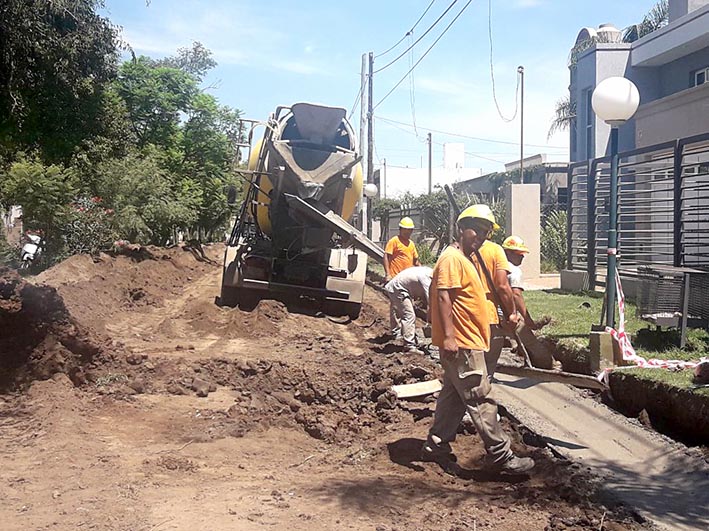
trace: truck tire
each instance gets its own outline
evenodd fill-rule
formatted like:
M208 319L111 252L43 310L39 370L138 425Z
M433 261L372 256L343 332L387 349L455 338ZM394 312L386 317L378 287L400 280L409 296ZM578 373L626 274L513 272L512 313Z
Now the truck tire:
M222 286L219 304L222 306L237 307L242 310L247 311L252 311L258 304L260 300L260 297L258 292L252 289L229 286Z
M361 303L351 302L352 301L330 300L325 300L323 306L323 310L325 314L335 317L344 316L349 316L351 320L355 320L359 317L361 309Z

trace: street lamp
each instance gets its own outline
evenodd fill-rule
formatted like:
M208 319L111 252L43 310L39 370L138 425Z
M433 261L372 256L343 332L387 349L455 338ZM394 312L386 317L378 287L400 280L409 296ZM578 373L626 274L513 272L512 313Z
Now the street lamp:
M375 184L371 183L366 183L363 189L363 193L365 197L369 199L373 198L377 195L378 191L378 187Z
M616 294L615 287L615 281L617 261L617 223L618 201L618 128L634 115L640 103L640 97L637 87L629 80L623 77L609 77L597 85L592 95L592 106L595 113L611 127L610 146L611 165L610 170L610 204L608 238L606 288L606 327L614 327Z

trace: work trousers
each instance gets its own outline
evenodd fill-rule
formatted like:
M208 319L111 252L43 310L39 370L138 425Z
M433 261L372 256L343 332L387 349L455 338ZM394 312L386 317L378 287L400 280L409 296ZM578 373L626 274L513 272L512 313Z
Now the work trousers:
M401 336L407 345L416 345L416 317L412 299L406 291L397 290L387 292L391 302L390 313L390 317L392 333Z
M443 385L437 401L434 419L428 438L428 446L435 450L446 447L448 443L454 440L459 426L464 415L467 411L486 449L490 461L494 463L503 463L512 455L509 438L499 425L497 403L488 396L491 390L491 384L488 378L483 351L459 349L457 354L441 353L441 363L444 370Z
M536 337L531 329L524 324L523 320L519 320L517 328L517 333L528 353L533 366L542 369L553 369L553 357L551 353ZM505 343L505 337L514 337L514 335L508 332L498 325L493 324L491 327L491 333L490 350L485 354L488 376L493 377L500 356ZM523 348L518 345L518 349Z

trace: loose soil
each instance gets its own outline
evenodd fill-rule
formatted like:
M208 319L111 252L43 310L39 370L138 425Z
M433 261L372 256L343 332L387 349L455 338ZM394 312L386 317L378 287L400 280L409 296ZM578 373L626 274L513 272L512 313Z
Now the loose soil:
M483 449L478 437L462 428L455 447L465 478L448 477L436 464L420 462L419 452L433 413L433 401L398 402L388 390L391 385L426 380L438 374L438 366L425 356L405 353L385 336L389 305L382 295L368 288L365 306L358 321L339 323L315 312L287 308L278 301L262 301L252 313L217 306L222 246L212 246L204 254L188 249L145 249L128 256L73 257L27 283L9 270L0 271L0 456L0 519L3 529L100 529L123 530L209 529L257 529L279 526L300 529L636 529L650 527L631 511L607 499L588 469L552 455L539 439L506 418L501 419L518 454L533 456L539 465L529 477L494 477L482 471Z

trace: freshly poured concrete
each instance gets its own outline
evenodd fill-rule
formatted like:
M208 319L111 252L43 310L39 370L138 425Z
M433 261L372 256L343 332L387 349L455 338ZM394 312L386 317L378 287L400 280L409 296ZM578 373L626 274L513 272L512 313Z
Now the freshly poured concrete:
M531 380L496 374L497 383L493 386L495 398L528 427L543 437L557 451L575 461L590 467L603 478L609 491L662 528L676 530L709 529L709 467L696 451L691 450L641 426L591 399L583 397L580 392L563 384L537 383Z

